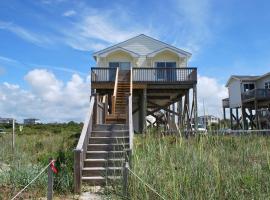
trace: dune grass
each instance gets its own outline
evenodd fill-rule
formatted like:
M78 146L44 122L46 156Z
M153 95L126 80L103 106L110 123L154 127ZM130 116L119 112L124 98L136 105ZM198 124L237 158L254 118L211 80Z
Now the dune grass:
M173 136L157 136L156 131L151 131L145 136L136 136L132 161L133 166L132 170L146 182L152 186L166 199L266 199L270 199L270 137L252 135L246 136L198 136L187 139ZM131 199L159 199L159 197L142 184L138 179L130 175L129 191Z
M12 136L10 127L5 128L8 133L0 136L0 199L9 199L13 196L36 176L42 168L48 164L49 158L57 159L56 166L59 170L59 173L55 175L54 186L54 191L59 194L67 194L73 192L73 151L81 130L82 126L81 124L71 123L66 124L25 126L21 133L17 128L16 132L15 143L15 151L12 150L11 140ZM22 194L24 199L29 199L46 196L47 182L47 174L45 173L36 180L36 182L32 185Z

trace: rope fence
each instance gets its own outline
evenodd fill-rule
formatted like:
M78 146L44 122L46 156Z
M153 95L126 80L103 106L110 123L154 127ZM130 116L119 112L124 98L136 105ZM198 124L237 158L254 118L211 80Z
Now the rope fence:
M128 196L128 172L136 178L145 186L148 188L159 197L160 197L160 199L166 200L166 198L157 192L157 190L153 189L155 188L151 186L151 185L147 183L140 177L134 172L130 169L128 162L125 162L123 165L123 196L126 197Z
M52 177L52 172L54 168L54 164L55 160L51 160L39 173L39 174L32 179L29 183L14 196L11 200L14 200L23 192L34 182L48 169L48 178ZM49 191L53 189L52 188L52 183L50 183L54 180L53 179L49 180L48 181L48 194L49 192L52 200L52 190L51 192ZM48 199L50 199L49 194L48 195ZM53 169L49 168L52 167Z

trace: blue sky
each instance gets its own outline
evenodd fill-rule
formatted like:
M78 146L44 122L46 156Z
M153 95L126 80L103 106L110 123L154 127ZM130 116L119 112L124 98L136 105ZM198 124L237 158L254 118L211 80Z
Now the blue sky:
M21 1L17 0L2 0L0 4L0 92L0 116L5 115L21 118L35 115L44 116L44 120L79 120L85 115L79 112L73 118L64 114L59 106L62 100L68 97L72 99L83 97L87 98L80 106L79 111L84 112L87 105L88 93L80 91L88 85L87 78L91 66L95 66L91 54L95 51L142 33L156 38L193 53L189 66L198 67L200 78L199 89L204 90L210 82L216 85L209 93L199 92L199 105L202 98L207 100L210 114L220 114L218 101L226 95L224 85L231 74L242 74L253 75L262 74L270 71L270 20L270 1L234 0L218 1L206 0L130 1L108 1L104 0L92 1L66 0L27 0ZM49 114L51 109L37 114L33 112L19 111L21 107L32 109L31 105L38 102L46 108L51 107L61 113L53 118ZM48 93L60 91L65 91L58 99L46 99L46 95L36 91L42 90ZM21 102L15 100L22 91L26 99L33 95L32 102L25 101ZM70 86L75 91L79 91L78 95L71 96ZM70 106L70 112L78 107L75 102ZM46 81L50 80L47 88L43 88ZM37 79L33 75L44 78ZM210 99L212 94L216 97ZM16 103L6 103L11 101Z

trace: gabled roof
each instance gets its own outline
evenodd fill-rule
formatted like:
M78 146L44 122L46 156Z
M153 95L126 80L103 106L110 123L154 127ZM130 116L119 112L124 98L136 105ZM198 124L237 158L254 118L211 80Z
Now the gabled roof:
M236 79L234 80L247 81L256 81L267 76L270 76L270 72L268 73L267 73L261 76L257 76L241 75L232 75L229 79L226 84L226 87L228 87L228 86L231 81L231 80Z
M119 47L124 49L126 49L121 46L124 46L126 44L131 43L129 42L137 40L139 39L143 39L150 42L155 43L155 44L160 46L160 48L155 50L151 52L150 53L154 52L154 51L158 51L164 48L167 48L177 52L180 54L189 58L192 54L188 52L181 49L175 47L171 45L164 42L158 40L149 36L142 34L139 35L122 42L109 47L102 50L98 51L94 53L93 52L93 56L96 60L97 55L98 57L99 55L112 50L112 49L119 48ZM137 52L132 52L135 53Z

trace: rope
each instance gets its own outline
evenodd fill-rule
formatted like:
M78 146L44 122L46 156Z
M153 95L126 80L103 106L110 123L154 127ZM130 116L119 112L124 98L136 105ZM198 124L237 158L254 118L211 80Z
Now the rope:
M54 160L52 160L47 166L43 168L39 174L33 179L21 190L10 200L13 200L17 197L26 189L27 189L27 187L35 181L46 169L50 166L53 161L54 163Z
M162 196L152 187L142 179L129 168L127 168L131 173L133 175L137 178L145 185L156 194L162 199L165 200L167 200Z

